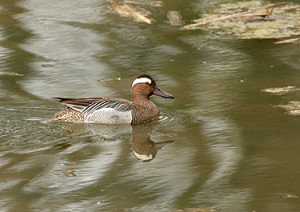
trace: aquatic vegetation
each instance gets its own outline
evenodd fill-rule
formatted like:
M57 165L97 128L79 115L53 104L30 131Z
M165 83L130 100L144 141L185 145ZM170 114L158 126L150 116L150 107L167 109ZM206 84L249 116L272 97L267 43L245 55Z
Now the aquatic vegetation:
M154 20L152 12L151 13L152 9L157 10L157 8L159 8L163 6L163 2L158 0L152 1L141 1L125 0L118 3L112 0L112 4L113 10L123 17L130 18L137 22L141 22L149 24L152 24L153 19ZM183 25L183 22L179 11L167 11L166 14L167 17L171 26L179 26Z
M240 2L219 4L218 6L207 13L202 15L202 18L195 20L193 24L186 25L181 29L186 30L196 30L194 29L210 30L222 35L232 35L241 39L256 39L285 38L300 35L300 5L284 2L275 4L265 1L257 1L246 1Z

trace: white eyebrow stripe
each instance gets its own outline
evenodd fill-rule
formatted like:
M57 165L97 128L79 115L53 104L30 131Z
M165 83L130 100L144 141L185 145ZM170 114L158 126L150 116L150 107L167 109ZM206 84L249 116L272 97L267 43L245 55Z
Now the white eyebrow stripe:
M138 78L134 80L132 84L132 88L135 84L142 83L147 83L151 84L152 83L151 79L147 78Z

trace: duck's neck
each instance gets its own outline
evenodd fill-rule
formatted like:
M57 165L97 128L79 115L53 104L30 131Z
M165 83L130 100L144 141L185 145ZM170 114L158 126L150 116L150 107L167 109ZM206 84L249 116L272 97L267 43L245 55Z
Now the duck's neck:
M138 105L146 105L150 103L151 101L148 96L144 96L138 95L140 96L132 96L132 100L133 104Z

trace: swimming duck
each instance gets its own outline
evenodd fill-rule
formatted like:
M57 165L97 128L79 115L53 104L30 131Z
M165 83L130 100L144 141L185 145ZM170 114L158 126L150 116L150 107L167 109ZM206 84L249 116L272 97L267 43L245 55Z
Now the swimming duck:
M142 74L134 79L131 89L132 102L128 100L115 98L63 98L55 97L50 99L61 103L68 106L64 109L53 115L48 121L57 121L76 122L93 123L116 124L128 123L133 124L140 124L152 121L159 116L160 112L156 105L148 98L153 94L160 97L173 99L174 97L160 89L156 84L155 80L150 76L146 74Z

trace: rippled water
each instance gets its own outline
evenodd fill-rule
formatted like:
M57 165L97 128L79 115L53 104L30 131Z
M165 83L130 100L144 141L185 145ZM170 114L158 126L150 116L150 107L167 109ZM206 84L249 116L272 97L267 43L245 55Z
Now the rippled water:
M172 211L196 208L219 211L300 211L299 130L300 117L287 115L285 111L272 106L298 100L299 92L278 96L262 93L261 89L291 85L300 87L300 44L275 45L273 40L238 40L228 37L220 37L208 32L198 31L184 32L168 24L166 12L172 10L180 11L185 23L189 23L220 1L164 1L164 7L152 9L156 19L152 25L135 22L114 13L110 1L88 0L73 1L1 0L0 7L0 211ZM138 126L59 123L48 123L43 121L62 108L58 103L50 101L48 97L87 97L106 96L130 99L130 85L134 77L142 73L148 73L155 78L161 88L175 96L175 100L168 100L157 97L151 97L161 110L161 116L156 121Z

